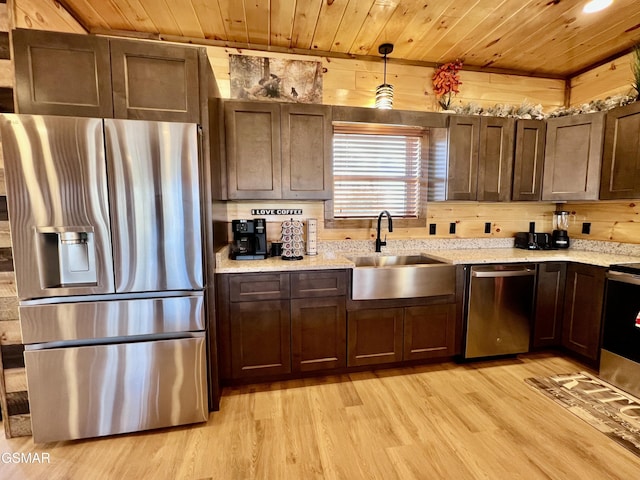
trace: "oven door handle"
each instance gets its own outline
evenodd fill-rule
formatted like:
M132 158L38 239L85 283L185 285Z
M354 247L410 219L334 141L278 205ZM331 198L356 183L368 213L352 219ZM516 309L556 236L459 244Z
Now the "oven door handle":
M619 282L624 283L636 285L640 285L640 276L633 275L628 273L620 272L610 271L606 273L606 278L610 280Z

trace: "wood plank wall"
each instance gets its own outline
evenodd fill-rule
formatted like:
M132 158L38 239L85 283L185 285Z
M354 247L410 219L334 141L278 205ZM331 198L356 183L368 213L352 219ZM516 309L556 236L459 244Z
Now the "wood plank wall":
M383 80L383 63L379 61L371 61L294 55L214 47L207 47L207 53L223 98L228 98L230 94L229 65L229 54L241 54L313 61L321 61L324 69L323 80L323 103L337 105L372 107L374 103L375 89ZM545 111L551 111L563 105L565 84L564 80L525 77L521 76L482 73L462 70L460 75L462 83L460 94L455 98L455 102L467 103L472 102L486 107L505 103L518 105L525 101L534 104L541 104ZM431 87L432 68L394 63L391 57L387 67L387 81L394 85L394 108L404 110L437 111L437 105Z
M0 148L0 408L6 437L30 435L31 429L23 354L24 348L22 344L12 257L11 240L8 220L4 174L4 164ZM9 45L9 32L12 21L12 13L5 2L1 2L0 10L0 112L14 112L13 97L14 74Z
M628 54L620 57L612 61L590 70L582 74L571 78L570 83L570 105L575 106L597 99L603 99L609 96L618 95L626 95L633 94L631 85L633 80L633 75L631 69L632 54Z
M538 202L491 203L479 202L434 202L427 205L427 219L424 227L416 228L395 228L389 239L438 239L461 238L506 238L513 237L515 232L528 230L530 221L536 222L536 231L552 231L552 213L555 209L555 203ZM289 209L302 208L304 214L292 217L303 221L309 218L318 218L318 240L342 240L349 239L360 240L375 239L376 233L375 220L372 220L370 229L324 229L324 203L311 201L303 202L235 201L221 204L216 210L222 214L217 220L224 222L237 218L252 218L251 209L269 208L271 207ZM273 215L266 216L268 241L279 241L281 224L287 217ZM436 224L436 235L430 235L428 224ZM456 234L449 234L450 223L456 223ZM491 231L488 235L484 233L485 223L491 223ZM230 227L228 234L231 238Z
M562 208L571 212L569 233L571 238L575 238L640 244L640 199L635 200L586 202L583 203L571 202L562 204ZM591 226L590 234L582 234L582 222L589 222Z

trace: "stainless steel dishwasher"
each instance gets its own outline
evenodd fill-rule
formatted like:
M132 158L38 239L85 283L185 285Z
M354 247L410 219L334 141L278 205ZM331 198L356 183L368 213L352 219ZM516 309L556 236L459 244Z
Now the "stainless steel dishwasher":
M529 347L536 272L535 266L524 264L508 264L504 265L471 266L467 305L466 340L464 354L464 358L474 358L521 353L529 351Z

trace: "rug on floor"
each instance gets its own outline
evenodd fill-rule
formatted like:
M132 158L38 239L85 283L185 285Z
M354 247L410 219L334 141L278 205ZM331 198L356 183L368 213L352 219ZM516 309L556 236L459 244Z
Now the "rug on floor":
M578 373L560 374L547 377L530 378L524 379L527 383L606 435L635 454L640 456L640 400L586 372L576 372Z

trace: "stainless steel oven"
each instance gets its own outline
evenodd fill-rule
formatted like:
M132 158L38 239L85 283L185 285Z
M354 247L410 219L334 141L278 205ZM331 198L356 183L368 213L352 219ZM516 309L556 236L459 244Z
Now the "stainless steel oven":
M600 366L600 378L636 396L640 396L640 263L612 265L607 275L607 280L603 324L603 339Z

